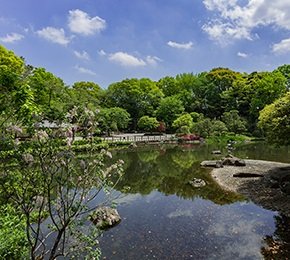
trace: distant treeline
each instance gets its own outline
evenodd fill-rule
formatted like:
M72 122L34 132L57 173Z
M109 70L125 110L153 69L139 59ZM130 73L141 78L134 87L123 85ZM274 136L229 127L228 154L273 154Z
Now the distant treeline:
M239 73L228 68L215 68L210 71L197 74L189 73L180 74L174 77L168 76L156 81L147 78L135 79L137 78L127 79L113 83L103 90L96 82L76 82L72 86L68 86L59 78L42 68L37 68L27 64L23 58L16 55L0 45L0 124L2 128L12 124L30 127L36 122L45 120L54 121L82 122L83 126L95 125L95 133L100 134L109 134L114 131L145 131L178 132L185 133L194 132L206 137L212 135L220 135L227 132L244 133L256 136L267 135L271 141L284 144L290 133L290 120L287 116L290 111L290 96L289 92L290 76L290 65L283 65L270 72Z

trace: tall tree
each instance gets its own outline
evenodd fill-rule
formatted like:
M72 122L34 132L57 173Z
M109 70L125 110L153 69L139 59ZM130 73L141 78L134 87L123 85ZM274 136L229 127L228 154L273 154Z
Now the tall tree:
M204 73L196 75L192 73L184 73L176 76L176 83L180 92L177 93L182 101L186 112L193 112L204 113L208 108L207 89L208 83Z
M106 132L108 136L113 131L119 131L127 128L130 121L130 115L125 109L118 107L114 107L110 108L105 108L101 109L97 116L97 120L98 120L100 130Z
M58 119L63 118L67 109L67 105L69 98L69 93L68 89L64 84L62 80L51 73L46 71L44 68L35 68L28 79L28 83L32 89L34 93L35 98L35 102L39 105L41 111L44 117L49 120L54 120Z
M105 103L107 106L124 108L126 110L130 113L132 119L131 126L135 130L137 126L138 119L144 115L152 116L156 108L160 102L160 100L163 95L162 91L156 86L156 83L151 80L146 78L140 79L136 79L127 79L120 82L114 83L110 85L106 93Z
M162 121L166 124L166 127L168 130L172 130L172 124L175 119L184 111L184 108L182 103L180 99L176 96L171 96L165 98L161 100L160 104L156 111L157 120Z
M100 105L100 100L102 96L103 92L99 85L93 82L88 82L83 81L79 82L75 82L70 90L71 95L72 99L73 105L80 106L86 106L91 109L95 109L99 107Z
M157 83L157 85L162 91L165 97L170 96L176 95L177 94L181 92L181 87L177 82L177 80L173 77L168 76L161 78Z
M223 92L227 91L232 88L233 88L234 84L234 82L242 78L242 74L238 72L233 71L227 68L213 68L206 76L209 82L209 84L207 90L208 102L209 106L211 109L211 114L207 114L212 118L220 118L228 104L227 102L223 102L222 96Z
M275 70L272 72L276 72L278 71L285 77L287 81L286 85L288 90L289 90L290 86L290 66L289 64L285 64L281 66L280 66Z
M37 112L37 107L35 103L34 97L34 93L32 92L31 88L27 83L27 77L31 72L32 67L25 64L24 60L2 46L0 44L0 127L2 127L5 123L9 123L9 121L18 121L18 123L30 121L32 114Z
M290 120L289 116L290 112L290 91L283 97L278 99L273 103L264 107L264 109L260 112L259 121L258 125L263 129L269 142L284 145L290 145L290 140L289 138L290 134Z

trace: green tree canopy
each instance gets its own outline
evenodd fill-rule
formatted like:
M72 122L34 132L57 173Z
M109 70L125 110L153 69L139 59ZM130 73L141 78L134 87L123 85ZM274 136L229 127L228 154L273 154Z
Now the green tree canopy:
M176 119L174 120L173 125L172 123L173 128L177 129L177 132L184 133L190 133L192 129L193 125L193 121L191 115L189 113L185 113L181 115Z
M105 108L101 109L97 116L97 120L99 124L99 128L103 131L107 133L109 136L112 131L119 131L127 128L130 121L130 115L125 109L118 107L113 107L111 108Z
M138 79L127 79L120 82L114 83L110 85L106 93L105 98L105 102L107 106L116 107L120 107L126 109L131 116L132 120L132 126L135 130L137 126L138 119L144 115L152 116L161 99L163 95L162 91L156 86L156 83L151 80L146 78Z
M229 131L237 134L240 133L244 133L246 130L246 121L239 116L239 112L236 110L232 110L228 112L225 112L222 116L222 120L225 124L227 128Z
M180 93L181 89L181 86L179 85L174 77L167 76L165 77L160 79L157 83L157 85L159 88L163 93L165 97L170 96L176 95L176 94Z
M156 129L159 125L159 124L158 120L155 117L143 116L138 120L138 128L145 131L151 132Z
M8 123L12 120L18 123L28 123L31 119L33 113L37 113L38 110L34 98L34 94L31 88L27 83L26 77L28 76L31 71L32 67L25 64L24 60L2 46L0 44L0 124L2 127L4 123Z
M170 130L172 126L173 121L184 111L184 108L181 100L176 96L169 96L171 97L167 97L161 100L160 104L156 111L157 120L162 121L166 124L166 128Z
M38 105L44 117L49 120L54 120L63 118L67 110L67 106L69 99L69 93L68 89L64 84L62 80L51 73L46 71L44 68L35 68L28 79L28 83L33 91L35 99L35 101Z
M290 138L289 140L290 133L290 120L289 116L290 112L290 91L283 97L278 99L273 103L269 105L265 106L265 108L260 112L259 121L258 125L264 130L267 138L269 142L284 145L290 145Z
M93 82L88 82L82 81L80 82L75 82L70 90L73 105L80 106L84 106L84 105L92 109L98 108L100 105L100 100L103 94L103 90L101 89L99 85Z

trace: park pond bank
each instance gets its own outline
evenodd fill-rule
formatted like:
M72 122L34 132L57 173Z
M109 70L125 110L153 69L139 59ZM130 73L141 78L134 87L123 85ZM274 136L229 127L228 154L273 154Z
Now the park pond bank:
M226 190L239 193L244 195L255 203L267 209L280 212L286 216L290 217L290 192L289 188L290 174L290 164L259 160L245 160L246 166L239 167L235 166L225 166L221 168L212 169L211 174L216 181Z
M218 156L210 154L214 150L220 149L223 155L228 151L221 145L157 145L155 146L146 146L113 152L113 157L124 160L124 167L125 173L122 180L118 183L116 190L120 196L116 201L118 211L122 219L119 225L104 232L100 240L103 259L230 259L256 259L269 258L284 259L289 253L290 235L290 218L278 211L265 208L235 190L226 190L212 177L210 169L201 168L200 163L204 160L216 160ZM259 160L280 160L285 163L290 163L290 154L287 148L278 149L262 144L248 144L236 148L234 154L241 158L251 158ZM190 183L194 180L203 180L207 185L194 188Z

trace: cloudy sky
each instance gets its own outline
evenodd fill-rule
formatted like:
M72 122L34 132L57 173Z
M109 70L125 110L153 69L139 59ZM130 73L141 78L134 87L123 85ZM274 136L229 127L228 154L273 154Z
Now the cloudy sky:
M226 67L243 72L271 70L281 65L290 63L290 0L125 0L0 0L0 44L13 51L18 55L25 57L27 63L37 67L43 67L63 79L68 85L78 81L93 81L105 88L111 83L134 77L147 77L156 80L168 75L174 76L179 73L190 72L197 73L210 70L215 67Z

